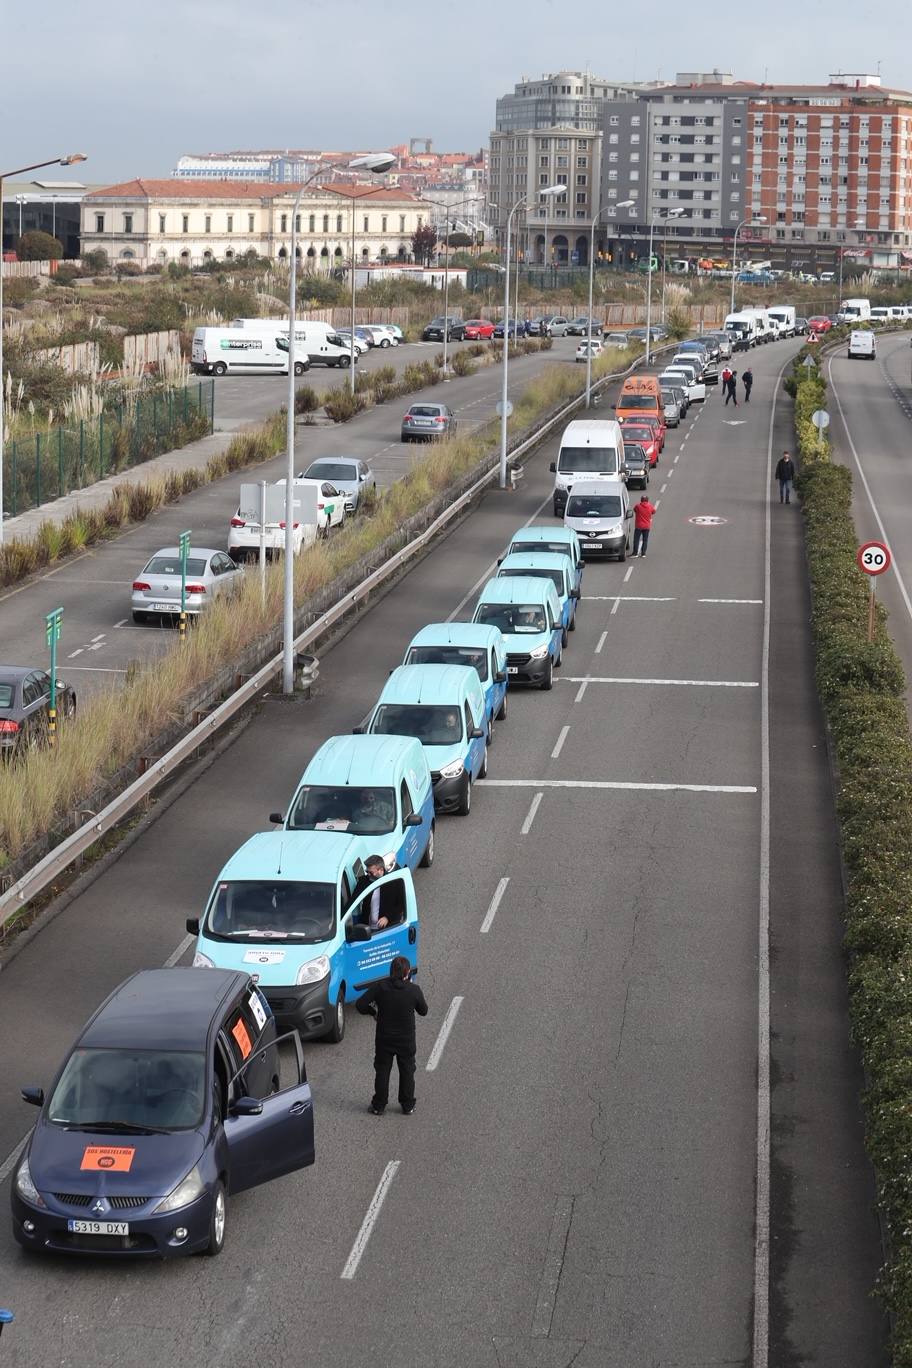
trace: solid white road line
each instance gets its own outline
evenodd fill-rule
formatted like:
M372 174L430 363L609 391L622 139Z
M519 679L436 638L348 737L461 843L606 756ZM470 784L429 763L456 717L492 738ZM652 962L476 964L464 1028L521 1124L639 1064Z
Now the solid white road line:
M574 700L575 703L579 703L583 700L587 687L587 681L583 681Z
M628 582L633 572L633 567L629 566L626 571L623 582L626 583Z
M164 967L169 968L175 966L194 942L194 936L187 934L168 958L166 959Z
M512 787L557 788L603 790L625 790L667 792L678 791L735 794L757 794L757 786L621 781L538 779L492 779L485 781L487 787Z
M532 1337L545 1338L550 1335L554 1311L572 1217L574 1198L560 1195L556 1201L545 1260L540 1282L532 1324Z
M89 672L104 673L127 674L126 669L107 667L83 667L67 666L66 668L71 672Z
M495 916L510 880L508 876L500 879L495 892L484 918L480 928L480 934L487 934L489 931Z
M561 675L562 682L583 682L587 684L626 684L641 685L648 684L659 685L705 687L750 688L760 687L757 681L733 681L654 678L578 676Z
M525 836L529 834L536 815L543 798L543 794L539 792L534 795L528 812L521 829L521 835Z
M446 618L447 622L453 621L462 610L466 604L470 601L496 570L498 563L495 559L486 569L469 591ZM553 499L550 494L534 511L530 517L521 525L524 527L529 526L534 520Z
M760 605L765 601L761 599L736 599L714 598L701 598L697 602L711 604L753 604Z
M647 596L625 595L613 595L583 595L583 601L616 601L669 602L676 601L676 598L672 596Z
M570 729L569 724L562 727L557 741L551 753L551 759L558 759Z
M431 1072L436 1070L460 1008L464 999L462 996L454 996L440 1029L439 1033L426 1065L426 1071Z
M400 1160L389 1161L385 1169L368 1209L351 1251L341 1274L341 1279L352 1280L355 1276L356 1272L380 1213L384 1201L390 1186L400 1166Z
M601 653L602 650L607 637L607 631L603 631L595 648L595 654ZM616 611L618 600L615 600L615 606L612 610L612 613Z

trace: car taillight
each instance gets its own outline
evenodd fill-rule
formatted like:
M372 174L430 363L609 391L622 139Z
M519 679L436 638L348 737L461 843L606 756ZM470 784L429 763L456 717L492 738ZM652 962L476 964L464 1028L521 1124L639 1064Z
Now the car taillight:
M206 588L204 584L188 583L185 587L185 591L187 595L196 594L202 595L206 593Z
M283 519L278 525L281 530L284 530L286 526L286 523ZM300 522L293 522L293 530L300 526ZM318 509L324 506L322 505L318 505Z
M20 729L19 723L11 720L0 720L0 734L10 734L17 733Z
M151 587L149 583L137 580L133 582L132 587L134 591L149 591Z
M412 415L408 412L403 418L403 423L406 424L410 423L412 420Z
M246 522L244 519L237 517L233 517L230 522L230 526L238 528L246 526Z
M437 416L434 421L439 425L445 424L445 418L442 416Z

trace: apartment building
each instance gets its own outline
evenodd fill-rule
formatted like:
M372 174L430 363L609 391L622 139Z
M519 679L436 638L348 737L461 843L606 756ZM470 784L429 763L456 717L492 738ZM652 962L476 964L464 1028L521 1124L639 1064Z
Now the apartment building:
M292 215L298 186L266 183L139 179L93 191L82 202L81 251L102 250L115 262L133 260L144 266L176 262L194 266L213 259L229 261L251 250L262 256L278 260L289 257ZM428 220L429 209L414 197L398 189L351 185L316 186L304 192L296 219L296 253L304 271L326 272L349 261L354 226L356 262L362 263L410 258L412 234Z

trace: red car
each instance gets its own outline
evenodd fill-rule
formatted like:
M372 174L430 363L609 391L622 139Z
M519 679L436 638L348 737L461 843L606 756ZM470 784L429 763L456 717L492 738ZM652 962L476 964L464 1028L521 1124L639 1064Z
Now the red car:
M488 340L492 338L495 326L493 322L483 319L471 319L459 323L454 329L454 337L465 340Z
M623 438L625 443L634 443L643 447L648 457L650 469L655 467L658 463L660 449L656 429L655 421L637 420L638 421L624 420L621 424Z
M815 316L808 319L808 326L809 332L818 333L818 334L828 332L833 326L832 320L826 316Z
M640 439L628 437L627 430L630 425L648 427L655 440L657 455L664 449L665 438L667 430L666 425L658 417L651 413L642 413L636 415L630 414L624 415L621 420L621 425L625 440L636 441Z

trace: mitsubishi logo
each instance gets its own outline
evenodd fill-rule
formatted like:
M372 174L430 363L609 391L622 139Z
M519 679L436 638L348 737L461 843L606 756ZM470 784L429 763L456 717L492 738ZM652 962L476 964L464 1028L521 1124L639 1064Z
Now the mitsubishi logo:
M100 1216L105 1214L108 1212L109 1208L108 1202L103 1198L99 1198L94 1201L91 1207L92 1213L96 1216Z

